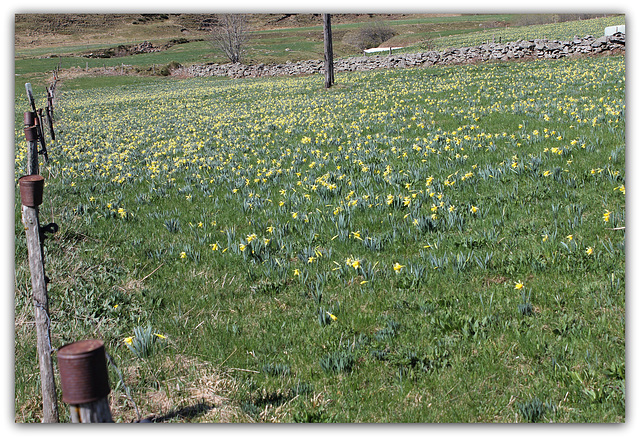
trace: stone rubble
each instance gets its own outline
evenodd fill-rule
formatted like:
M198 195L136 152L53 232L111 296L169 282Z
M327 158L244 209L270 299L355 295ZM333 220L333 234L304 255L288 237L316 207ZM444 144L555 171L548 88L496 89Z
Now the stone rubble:
M583 38L575 37L569 41L539 39L502 43L486 43L478 46L407 54L397 54L354 57L334 60L334 72L355 71L364 71L382 68L398 68L441 65L451 65L473 63L492 60L503 61L522 59L556 59L577 55L588 55L625 50L625 34L617 33L610 36L604 36L596 39L592 35ZM279 76L308 75L324 72L324 62L320 60L308 60L283 64L268 65L264 64L246 65L238 63L216 64L212 63L178 68L171 73L174 75L195 77L214 76L227 76L233 78Z

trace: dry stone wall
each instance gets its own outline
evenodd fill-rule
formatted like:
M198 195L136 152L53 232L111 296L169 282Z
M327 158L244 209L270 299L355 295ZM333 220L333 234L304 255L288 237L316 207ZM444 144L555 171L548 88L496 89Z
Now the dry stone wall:
M463 64L493 60L506 61L520 59L556 59L581 54L586 55L625 50L625 34L618 33L613 35L596 38L590 35L583 38L575 37L569 41L539 39L502 43L488 43L473 47L468 47L438 51L431 51L419 53L353 57L334 60L334 68L336 72L353 71L363 71L384 68L400 68L426 66ZM324 64L320 59L273 65L261 64L254 65L232 64L214 64L194 65L177 69L171 74L196 77L211 76L226 76L234 78L274 76L309 75L323 72Z

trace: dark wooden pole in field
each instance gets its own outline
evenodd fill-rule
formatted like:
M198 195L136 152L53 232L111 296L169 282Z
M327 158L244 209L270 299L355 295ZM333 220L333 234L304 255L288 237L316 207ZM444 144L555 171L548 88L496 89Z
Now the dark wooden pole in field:
M59 419L53 367L49 311L42 242L41 241L41 230L38 213L38 207L42 201L42 192L45 180L39 175L31 175L20 178L20 191L22 203L22 221L25 227L32 284L38 354L43 402L43 423L57 423Z
M62 387L63 401L69 404L72 423L109 423L113 422L107 396L110 392L106 362L106 353L103 342L99 340L83 340L61 347L58 351L58 362Z
M334 83L334 76L333 53L332 41L331 20L331 14L323 14L324 44L324 61L325 83L325 88L331 87Z

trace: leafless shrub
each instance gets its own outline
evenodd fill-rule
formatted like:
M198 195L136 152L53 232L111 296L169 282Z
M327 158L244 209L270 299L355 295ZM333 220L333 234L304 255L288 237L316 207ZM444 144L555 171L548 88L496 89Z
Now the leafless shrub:
M360 50L364 50L369 48L376 47L393 37L396 33L391 27L382 22L373 22L368 24L367 24L352 32L347 33L343 39L343 43L356 47Z
M233 63L240 63L244 51L244 47L248 39L248 27L246 18L244 14L219 14L217 25L212 28L211 35L211 40L214 45L224 53L227 58Z

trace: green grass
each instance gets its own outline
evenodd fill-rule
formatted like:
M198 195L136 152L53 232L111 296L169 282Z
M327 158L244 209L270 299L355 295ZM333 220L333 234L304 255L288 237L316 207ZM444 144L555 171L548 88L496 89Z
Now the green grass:
M584 20L524 26L516 26L484 30L480 32L464 32L459 35L450 35L435 39L431 42L439 50L449 48L474 46L488 42L505 42L523 40L543 39L566 40L571 40L576 36L581 38L591 34L596 38L603 36L606 27L624 25L626 20L624 15L611 16Z
M212 410L181 419L275 422L625 422L625 212L625 58L613 57L337 74L335 87L324 91L321 76L234 81L212 78L185 80L166 79L63 83L56 108L57 141L50 145L51 162L41 169L47 183L40 221L59 223L60 231L45 242L54 346L83 338L100 337L124 373L125 381L142 413L163 413L213 400L205 371L215 371L225 378L217 391L231 415ZM40 415L33 332L27 323L31 310L25 238L15 206L16 421L36 422ZM149 326L167 339L149 358L137 358L122 340ZM112 371L112 408L119 422L136 418L117 375ZM24 173L25 155L21 121L16 122L15 178Z

